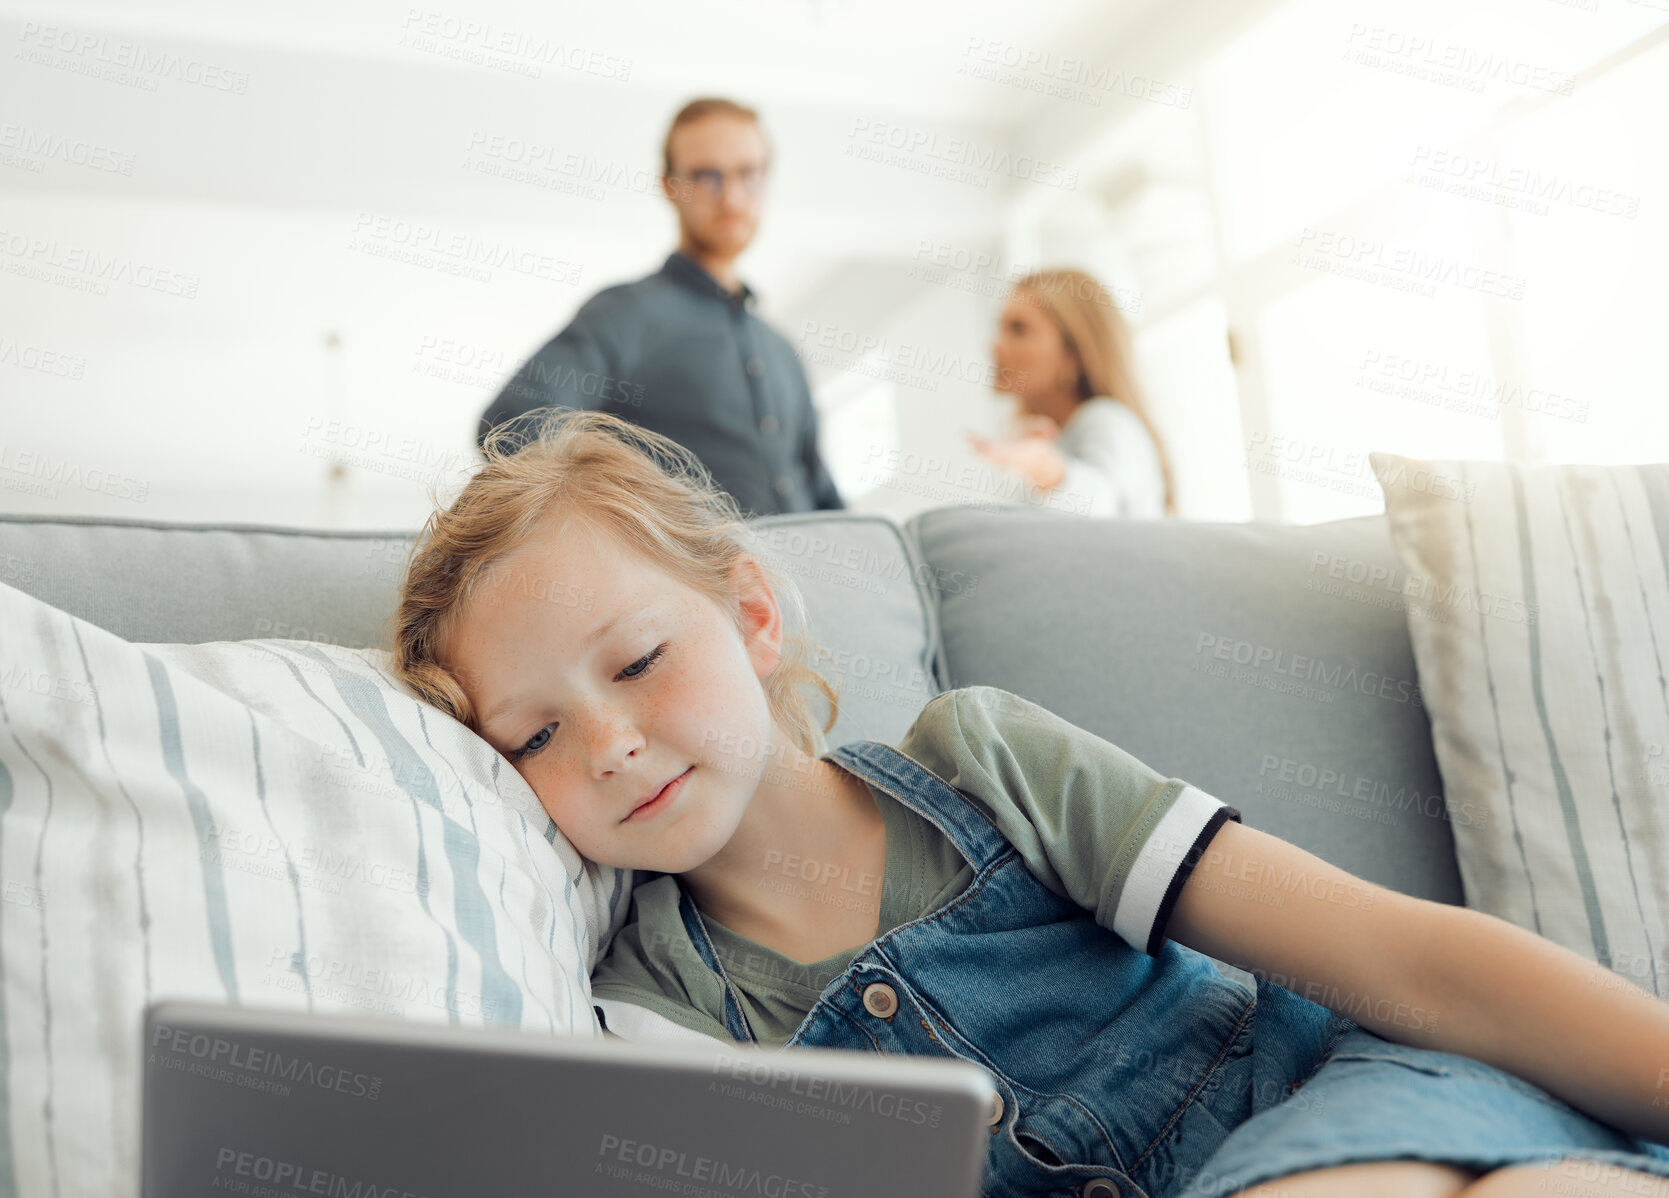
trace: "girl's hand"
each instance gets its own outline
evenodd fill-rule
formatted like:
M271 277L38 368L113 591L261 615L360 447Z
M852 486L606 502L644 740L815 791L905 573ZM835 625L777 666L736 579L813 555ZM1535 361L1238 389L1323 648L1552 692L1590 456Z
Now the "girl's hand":
M1047 416L1027 419L1045 421L1056 430L1054 435L1039 426L1013 440L996 440L985 438L971 430L963 430L971 445L980 455L999 467L1017 473L1033 486L1047 490L1059 485L1065 475L1066 459L1054 442L1058 429Z

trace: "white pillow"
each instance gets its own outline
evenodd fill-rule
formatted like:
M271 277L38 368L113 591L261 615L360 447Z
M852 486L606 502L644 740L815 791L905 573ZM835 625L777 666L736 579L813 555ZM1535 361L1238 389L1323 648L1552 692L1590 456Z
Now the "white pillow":
M1612 969L1646 990L1669 999L1669 758L1669 690L1669 465L1596 466L1414 460L1377 452L1369 459L1384 489L1392 539L1407 574L1394 587L1408 599L1408 624L1445 792L1467 904L1536 932Z
M293 640L136 645L0 583L0 1137L0 1194L70 1198L138 1194L142 1010L149 1001L170 997L523 1028L532 1033L601 1036L590 1001L589 971L629 911L630 873L585 863L554 827L524 780L480 737L410 694L388 673L386 653Z

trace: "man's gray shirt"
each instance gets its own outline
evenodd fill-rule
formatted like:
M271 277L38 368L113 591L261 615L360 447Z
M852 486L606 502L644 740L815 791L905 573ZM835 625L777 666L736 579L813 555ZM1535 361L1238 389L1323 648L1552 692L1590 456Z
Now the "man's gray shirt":
M543 407L559 406L607 411L669 438L692 451L747 516L845 508L818 450L818 419L804 370L791 344L752 313L755 295L744 283L739 293L730 293L693 259L675 250L656 274L603 289L583 304L570 323L520 369L483 413L477 435L478 447L492 427Z

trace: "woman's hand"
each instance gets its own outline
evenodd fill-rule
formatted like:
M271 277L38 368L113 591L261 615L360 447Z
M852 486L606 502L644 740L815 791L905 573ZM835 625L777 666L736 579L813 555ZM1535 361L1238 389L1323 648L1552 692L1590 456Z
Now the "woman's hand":
M1055 443L1060 431L1059 426L1048 416L1033 415L1022 418L1017 424L1017 436L1011 440L996 440L983 437L971 430L963 430L972 447L985 458L1001 468L1017 473L1032 485L1047 491L1060 484L1064 477L1066 464L1065 457Z
M1038 414L1029 414L1019 418L1016 422L1015 428L1017 435L1042 435L1052 440L1058 438L1061 428L1050 416Z

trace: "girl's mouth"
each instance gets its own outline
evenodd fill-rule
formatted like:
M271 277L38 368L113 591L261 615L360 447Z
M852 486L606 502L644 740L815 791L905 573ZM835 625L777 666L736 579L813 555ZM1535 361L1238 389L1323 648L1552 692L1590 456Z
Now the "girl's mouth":
M627 822L651 819L670 806L681 791L694 767L693 765L663 788L656 797L634 809L623 822Z

